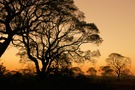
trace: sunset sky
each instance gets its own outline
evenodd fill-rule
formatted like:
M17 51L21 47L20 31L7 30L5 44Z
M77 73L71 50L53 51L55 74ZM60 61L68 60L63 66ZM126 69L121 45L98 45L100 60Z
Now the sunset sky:
M93 48L98 49L100 50L101 56L102 57L98 58L96 66L97 65L106 65L105 60L108 56L109 54L114 53L118 53L124 56L130 57L132 61L132 72L135 72L135 0L73 0L75 1L75 5L84 13L86 17L86 21L90 23L95 23L99 29L100 31L100 35L103 39L103 40L102 44L98 47L95 45L87 45L87 47L82 49L90 49L92 50ZM2 57L0 62L3 62L7 69L16 69L21 67L22 66L18 63L19 61L19 57L16 57L15 54L17 51L17 49L10 47L9 47ZM87 64L83 66L81 66L82 68L87 67L91 67L91 64Z

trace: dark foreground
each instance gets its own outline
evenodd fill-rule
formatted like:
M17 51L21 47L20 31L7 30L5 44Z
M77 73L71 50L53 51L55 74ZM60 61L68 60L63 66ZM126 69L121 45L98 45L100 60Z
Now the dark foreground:
M34 76L15 76L9 77L1 76L0 79L0 90L135 90L135 78L133 77L126 79L118 80L114 78L102 77L88 77L84 76L72 77L65 77L53 76L43 80L44 79L40 80L36 79L36 77Z

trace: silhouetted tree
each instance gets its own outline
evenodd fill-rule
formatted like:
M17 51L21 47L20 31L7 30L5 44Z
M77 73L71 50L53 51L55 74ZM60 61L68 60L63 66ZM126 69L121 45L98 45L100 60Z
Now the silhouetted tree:
M42 74L47 74L49 73L51 68L58 67L64 65L63 62L68 63L70 63L72 59L78 61L83 59L80 59L77 57L83 57L88 60L91 60L90 56L90 50L85 53L85 55L80 51L80 47L82 44L89 43L93 43L98 44L102 42L102 40L99 35L99 31L95 24L91 23L86 23L84 20L84 14L80 11L78 9L74 4L73 0L54 0L56 1L48 0L46 1L42 0L45 2L40 6L37 8L43 8L39 11L37 16L42 15L43 17L39 18L42 22L37 25L33 28L26 28L29 30L26 30L22 31L21 38L23 39L20 39L16 40L17 45L21 47L20 53L19 53L22 57L26 55L29 59L35 63L36 69L38 75ZM41 70L39 64L41 61L41 65L42 63ZM91 55L91 56L95 56L95 52ZM44 9L47 11L42 11L42 9ZM34 32L29 32L32 31Z
M31 27L33 28L39 24L39 19L41 16L42 15L38 14L39 10L38 5L41 3L37 0L0 0L0 28L1 26L0 31L0 57L1 57L7 48L10 44L10 42L14 40L14 38L19 38L15 36L21 35L20 32L26 33L23 31L26 30L29 26L29 28Z
M0 63L0 75L4 75L4 74L6 71L6 67L2 65L4 64L2 63Z
M109 66L101 66L100 68L102 72L100 73L104 76L113 76L115 74L113 72L115 71Z
M107 64L112 68L113 68L115 72L117 75L117 76L119 80L122 75L122 72L130 67L131 63L131 59L128 57L122 56L121 54L115 53L111 53L107 59L106 60Z
M22 75L35 75L36 71L34 65L31 63L27 63L29 64L25 64L27 65L22 69L19 70L21 74L22 72Z
M67 77L72 77L73 73L71 69L71 67L64 67L66 68L62 68L60 74L61 72L62 76Z
M97 70L93 67L91 67L87 69L89 70L85 71L91 76L96 76Z
M84 72L78 67L73 67L71 68L72 74L72 75L76 77L77 76L84 75Z

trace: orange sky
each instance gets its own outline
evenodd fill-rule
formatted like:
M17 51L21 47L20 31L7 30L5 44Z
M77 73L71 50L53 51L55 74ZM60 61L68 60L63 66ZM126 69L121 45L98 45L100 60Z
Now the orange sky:
M91 23L95 23L99 29L100 30L100 34L104 41L103 42L99 47L94 46L87 46L87 50L88 48L92 49L95 48L99 49L101 53L101 57L99 58L98 59L96 66L101 65L105 65L106 63L104 62L105 58L107 58L109 54L114 52L117 53L130 57L132 60L132 72L135 72L135 31L135 0L74 0L75 2L75 3L80 10L83 11L86 17L86 21ZM9 49L4 54L1 59L3 60L0 62L4 62L4 66L5 64L8 69L16 69L21 66L18 62L19 62L19 57L16 57L15 54L17 51L16 49L9 47ZM88 64L84 66L82 64L82 68L85 68L86 66L91 67L91 64ZM84 49L86 49L85 47Z
M132 60L132 72L135 72L135 34L135 0L74 0L79 9L85 13L87 23L88 22L92 22L96 24L99 29L101 34L100 34L104 41L103 42L99 47L95 47L99 49L101 53L101 57L98 60L97 64L100 65L102 64L100 63L106 64L104 61L108 56L111 53L115 52L131 58ZM91 48L90 46L89 48Z

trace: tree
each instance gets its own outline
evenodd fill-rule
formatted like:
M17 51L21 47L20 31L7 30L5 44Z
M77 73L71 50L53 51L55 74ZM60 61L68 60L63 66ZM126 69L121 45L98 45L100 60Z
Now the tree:
M113 72L115 71L109 66L101 66L100 68L102 72L101 74L104 76L111 76L115 74Z
M0 58L6 50L7 48L14 39L15 38L19 38L16 36L20 35L18 36L22 35L19 33L21 32L25 33L24 30L29 27L29 28L31 27L33 28L39 24L40 22L39 20L42 15L40 15L37 13L41 10L37 9L39 8L37 7L41 5L40 1L36 0L0 0L0 28L1 26L0 31Z
M40 10L38 13L43 16L40 18L41 22L33 28L34 27L27 28L26 30L22 31L22 33L20 37L21 39L16 38L18 39L15 42L20 49L19 55L24 58L27 54L27 58L35 63L36 69L38 75L45 75L49 73L51 68L57 67L57 68L63 65L64 66L72 62L70 61L75 60L77 61L82 60L82 56L85 60L91 60L90 56L91 56L95 55L95 51L93 55L90 51L91 50L86 51L85 53L80 50L80 46L83 44L89 43L93 43L98 44L102 42L102 40L99 35L99 31L95 24L93 23L86 23L84 20L84 14L80 11L78 9L74 4L73 0L56 0L54 1L50 0L46 1L42 0L44 1L40 7L39 5ZM44 9L47 11L42 11L42 9ZM41 63L41 67L39 66L40 64L38 63ZM77 57L81 57L80 59ZM29 32L32 31L34 32Z
M119 80L122 75L122 72L130 67L131 63L131 59L128 57L122 56L121 54L115 53L111 53L107 59L106 60L106 61L110 67L114 69L114 70L117 75L117 76Z
M2 74L3 76L6 71L6 67L2 65L4 64L2 63L0 63L0 77Z
M96 76L97 71L94 67L90 67L89 69L88 67L87 73L91 76Z
M71 69L73 77L74 76L79 76L84 74L84 72L78 67L72 67Z
M35 75L36 70L35 69L34 65L31 63L27 63L29 64L25 64L27 65L22 69L19 70L22 75L27 75L27 76L31 75Z

